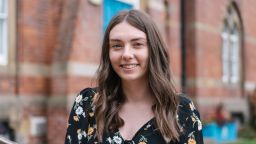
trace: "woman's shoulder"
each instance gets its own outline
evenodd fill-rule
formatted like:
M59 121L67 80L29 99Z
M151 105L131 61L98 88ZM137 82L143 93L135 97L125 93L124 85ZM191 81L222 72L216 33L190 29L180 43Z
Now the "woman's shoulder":
M89 88L85 88L80 91L77 95L75 99L75 103L79 105L90 104L92 103L94 95L96 94L96 88L92 88L88 87Z
M178 112L178 117L182 119L184 118L186 119L188 117L192 117L196 116L199 120L200 116L200 115L192 100L187 95L183 94L179 94L178 97L179 97Z
M96 93L96 88L92 88L88 87L83 89L79 92L78 97L80 95L84 98L88 98L92 99L93 97Z
M85 96L87 96L93 94L97 93L96 92L96 88L95 88L88 87L83 89L78 93Z
M179 103L178 108L179 106L179 109L190 111L194 111L195 109L195 107L193 101L192 102L191 98L189 98L186 94L180 93L182 94L178 94Z

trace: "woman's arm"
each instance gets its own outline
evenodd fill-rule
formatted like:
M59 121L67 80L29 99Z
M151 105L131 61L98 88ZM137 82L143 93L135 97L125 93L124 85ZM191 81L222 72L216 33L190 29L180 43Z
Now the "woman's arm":
M82 143L84 144L87 140L87 130L89 125L88 116L88 110L91 109L92 93L92 89L91 88L87 88L87 89L82 90L77 96L74 103L72 108L70 114L68 122L66 135L65 140L65 144L75 144Z

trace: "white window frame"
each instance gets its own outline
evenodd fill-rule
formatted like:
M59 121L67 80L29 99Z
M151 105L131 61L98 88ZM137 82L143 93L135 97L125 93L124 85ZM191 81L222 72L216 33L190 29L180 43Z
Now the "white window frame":
M0 44L0 48L2 52L0 54L0 65L5 65L3 66L7 65L8 61L8 33L7 31L8 27L7 25L8 21L8 0L0 0L0 1L4 1L5 2L4 9L6 11L2 12L0 10L0 18L3 23L2 28L3 31L0 34L0 40L1 38ZM2 44L1 42L2 40Z

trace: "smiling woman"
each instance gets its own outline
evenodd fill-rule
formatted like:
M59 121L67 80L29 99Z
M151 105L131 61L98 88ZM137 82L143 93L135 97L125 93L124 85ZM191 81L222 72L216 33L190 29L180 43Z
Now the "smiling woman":
M167 143L174 144L188 144L203 143L202 134L202 126L199 114L192 101L183 95L176 92L172 83L169 64L169 56L160 34L154 23L146 13L136 10L122 11L112 18L106 30L103 41L100 65L98 71L97 88L86 88L79 93L70 114L69 121L65 143L74 143L91 144L95 143L114 144L163 144Z

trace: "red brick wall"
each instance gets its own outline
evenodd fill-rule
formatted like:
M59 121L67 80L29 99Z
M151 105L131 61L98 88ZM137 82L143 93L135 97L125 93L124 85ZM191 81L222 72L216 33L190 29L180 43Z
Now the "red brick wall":
M48 123L51 124L50 120L53 116L47 116L47 99L51 94L51 64L53 60L54 49L56 44L57 39L57 35L59 31L59 26L61 21L62 15L62 9L65 2L60 0L30 1L20 0L17 7L18 11L18 32L17 30L18 38L17 42L18 62L18 70L19 74L18 81L18 96L23 104L20 111L22 116L19 124L20 126L17 130L18 137L22 137L16 141L23 141L26 143L34 144L39 143L46 142L47 135L39 136L31 135L30 129L31 127L31 117L36 116L42 116L46 118L48 117ZM61 122L59 119L61 118L65 121L66 115L66 107L64 104L61 110L63 112L54 113L54 116L59 125L60 126L65 127L65 122ZM62 139L65 137L61 133Z
M243 1L239 2L241 3L240 9L241 7L241 16L243 21L244 27L244 36L245 34L244 43L245 51L244 55L245 63L245 77L246 81L255 82L256 80L255 70L256 68L256 64L254 59L256 55L256 49L255 51L256 43L256 26L255 28L256 22L253 17L255 17L256 15L256 9L254 9L252 5L255 5L256 3L256 2L252 0L247 0L249 1Z

